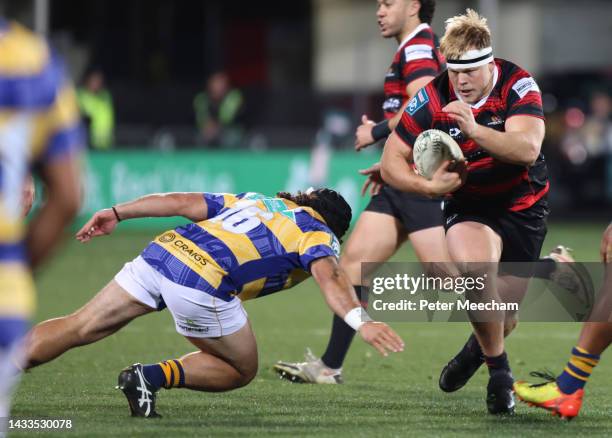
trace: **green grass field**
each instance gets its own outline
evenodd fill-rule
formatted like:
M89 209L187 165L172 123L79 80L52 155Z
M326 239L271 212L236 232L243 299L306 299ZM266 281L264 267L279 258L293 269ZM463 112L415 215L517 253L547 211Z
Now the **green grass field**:
M330 386L298 385L280 381L270 368L277 359L300 360L307 345L320 355L327 341L331 318L313 281L309 280L294 289L246 303L259 344L260 370L255 380L245 388L228 393L212 394L181 390L161 391L158 400L158 410L164 417L160 419L132 419L122 393L113 388L120 368L135 362L149 363L180 356L193 348L175 332L169 312L145 316L103 342L69 352L55 361L26 374L16 396L13 417L71 418L74 426L71 432L44 432L53 436L258 436L442 436L477 435L516 436L559 435L610 436L612 429L612 357L607 352L587 387L587 397L580 417L572 422L562 422L543 411L519 405L515 417L497 418L487 414L484 399L487 373L483 368L466 387L454 394L445 394L437 388L437 379L442 366L463 344L469 333L469 325L461 323L393 324L406 342L405 352L381 359L369 346L357 339L345 365L346 385ZM49 263L39 277L39 304L38 321L70 312L82 305L118 271L123 263L134 258L155 233L121 234L82 245L71 242ZM531 370L545 368L560 371L577 339L579 324L525 324L519 326L506 343L515 376L525 378ZM605 224L551 224L545 250L561 242L575 248L578 260L593 261L598 259L599 240ZM413 253L406 247L395 260L413 260ZM14 436L25 436L27 432L16 432Z

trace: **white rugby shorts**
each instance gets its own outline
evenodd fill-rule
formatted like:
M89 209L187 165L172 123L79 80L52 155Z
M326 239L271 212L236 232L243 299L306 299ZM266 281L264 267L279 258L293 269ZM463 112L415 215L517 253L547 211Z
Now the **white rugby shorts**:
M119 273L114 278L120 286L136 299L149 307L158 308L162 299L173 316L177 332L182 335L190 337L204 338L219 337L229 335L237 331L247 323L248 318L240 300L235 298L227 302L199 290L180 285L169 280L147 263L142 257L138 256L133 261L126 263Z

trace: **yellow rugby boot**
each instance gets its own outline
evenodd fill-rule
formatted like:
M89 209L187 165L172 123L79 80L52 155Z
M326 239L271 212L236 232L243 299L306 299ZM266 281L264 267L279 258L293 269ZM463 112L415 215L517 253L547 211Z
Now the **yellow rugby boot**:
M514 390L519 399L531 406L545 409L549 411L554 415L565 419L570 420L577 416L580 410L584 393L584 389L579 389L571 394L565 394L559 388L555 380L539 384L533 384L523 381L518 381L514 383ZM546 377L548 381L552 376L539 373L531 374L540 377Z

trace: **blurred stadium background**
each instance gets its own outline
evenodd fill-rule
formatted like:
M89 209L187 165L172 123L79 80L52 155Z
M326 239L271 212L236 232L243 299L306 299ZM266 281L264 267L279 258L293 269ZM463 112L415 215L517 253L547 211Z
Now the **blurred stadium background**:
M85 90L84 77L93 70L103 73L106 90L112 98L110 129L108 125L109 100L90 120L105 113L111 141L92 141L87 159L86 199L78 224L96 210L147 193L161 191L258 191L269 193L329 184L343 193L356 210L364 207L367 200L358 196L363 179L356 173L378 159L380 146L357 154L352 150L353 132L364 112L374 119L381 119L382 83L396 45L379 37L375 14L375 0L224 1L220 0L0 0L0 12L47 35L56 49L65 56L75 82ZM346 363L348 386L337 388L281 385L268 368L276 359L298 359L307 344L320 351L327 339L329 316L311 281L291 291L248 304L261 349L261 375L245 390L219 395L174 391L159 398L165 423L126 423L127 407L112 387L118 369L137 360L147 362L187 351L188 345L179 341L165 312L136 322L120 334L26 375L16 400L15 415L77 418L76 436L140 435L297 434L407 435L417 433L471 435L579 434L599 435L611 431L611 358L605 357L590 383L581 428L550 421L543 413L521 410L522 422L485 418L481 387L486 382L484 371L462 392L449 397L436 389L438 369L464 341L469 329L466 324L396 324L407 341L407 352L381 363L359 342ZM533 73L543 91L548 133L544 149L552 176L550 230L545 250L560 242L575 247L578 260L597 260L600 234L612 217L612 3L608 0L438 0L433 29L441 35L444 20L472 6L491 20L496 56L510 59ZM69 312L83 303L146 244L153 234L177 223L172 219L121 224L120 234L85 247L70 242L39 276L40 308L37 320ZM509 349L517 376L544 365L558 371L578 334L578 324L524 324L509 341ZM203 138L194 103L212 75L223 71L242 102L232 119L232 130L212 141ZM396 260L415 260L410 249L401 251ZM184 405L194 409L185 415Z
M67 58L74 81L85 90L87 75L93 71L102 72L111 98L115 125L102 122L102 134L108 131L108 142L93 142L88 164L88 191L84 214L143 193L162 190L266 191L330 184L341 190L356 209L366 205L358 196L361 180L355 171L378 159L380 147L357 154L352 152L353 133L362 114L381 119L382 85L396 42L381 39L376 22L374 0L224 1L118 0L0 0L0 12L47 34L56 49ZM604 0L550 0L528 1L504 0L438 0L433 29L441 35L445 19L472 6L488 17L492 28L496 55L514 61L534 74L543 92L547 122L547 137L544 149L552 176L551 219L572 218L609 220L612 209L612 63L612 2ZM204 90L209 77L222 71L242 101L225 134L206 140L196 122L195 97ZM104 119L106 108L96 109L85 120Z

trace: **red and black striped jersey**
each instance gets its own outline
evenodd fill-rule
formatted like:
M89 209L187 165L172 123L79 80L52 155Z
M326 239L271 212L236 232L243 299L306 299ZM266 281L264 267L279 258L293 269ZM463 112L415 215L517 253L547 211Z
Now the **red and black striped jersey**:
M458 201L480 205L484 208L502 207L514 211L519 211L530 207L547 193L549 187L548 174L544 158L541 153L533 166L516 165L497 160L472 140L465 137L457 125L442 109L447 104L458 99L448 78L448 73L444 72L419 91L415 97L411 100L396 129L398 136L411 148L420 132L429 129L438 129L448 133L455 139L460 146L468 162L468 175L466 183L452 195ZM513 116L522 115L544 119L540 89L528 72L510 62L500 59L495 59L494 86L490 94L471 107L477 124L503 132L505 128L505 121Z
M428 24L422 23L409 35L401 42L385 78L384 89L385 99L383 105L384 114L386 119L392 118L400 109L404 102L408 97L406 88L409 83L424 76L436 76L446 68L444 58L438 48L439 44L436 36Z

